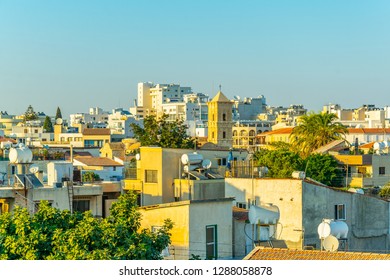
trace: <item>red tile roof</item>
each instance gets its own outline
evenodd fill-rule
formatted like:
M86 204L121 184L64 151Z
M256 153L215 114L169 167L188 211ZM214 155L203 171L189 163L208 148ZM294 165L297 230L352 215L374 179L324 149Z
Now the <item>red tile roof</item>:
M359 146L360 149L368 149L373 148L375 142L369 142L371 143L367 143Z
M315 250L297 250L293 249L275 248L257 247L253 250L243 259L248 260L390 260L390 254L367 253L361 252L344 252L340 251L336 252L332 252Z
M293 129L293 127L286 127L288 128L283 128L270 131L259 134L257 135L260 136L270 135L277 134L291 134L291 133Z
M83 135L110 135L110 129L108 128L85 128L83 131Z
M79 162L88 166L123 166L123 164L121 164L111 159L103 157L78 157L74 159L74 160Z
M349 135L350 134L384 134L382 133L390 134L390 128L348 128Z

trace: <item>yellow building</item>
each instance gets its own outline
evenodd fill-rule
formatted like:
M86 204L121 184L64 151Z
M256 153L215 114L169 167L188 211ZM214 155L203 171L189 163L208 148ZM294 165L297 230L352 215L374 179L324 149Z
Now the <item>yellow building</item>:
M198 256L202 259L222 259L231 258L233 254L232 249L232 240L233 236L232 231L232 198L221 198L223 199L207 200L185 201L142 207L139 210L142 216L141 225L142 228L149 228L153 231L163 226L165 219L170 219L174 225L171 234L171 242L168 259L183 260L189 260L193 255Z
M83 139L84 147L87 148L95 147L96 148L102 148L105 143L109 143L111 142L111 138L110 129L106 128L85 128L82 133L83 133Z
M218 179L211 179L200 177L196 178L192 177L200 174L190 172L190 177L184 171L184 167L181 161L181 157L185 154L193 154L194 150L182 149L175 149L156 147L140 147L140 152L137 156L136 166L126 171L127 176L124 180L124 190L133 190L139 193L140 206L173 202L179 199L207 199L207 196L202 196L202 190L205 185L212 184L216 187L216 192L219 192L221 179L225 174L229 150L216 149L204 150L197 150L197 156L201 155L204 160L209 160L211 165L210 170ZM247 157L248 153L245 151L232 151L233 156L233 160L242 161ZM216 194L210 194L214 198Z
M232 131L233 124L232 119L232 108L233 104L220 90L216 95L208 104L208 141L222 147L232 147L233 142Z
M277 142L282 142L289 143L290 141L289 137L292 132L293 128L294 127L285 127L287 128L282 128L262 133L257 135L257 142L259 145L259 147L265 147L270 144Z
M125 157L125 144L121 142L116 142L118 143L105 143L101 149L100 150L100 156L108 158L113 159L116 157L122 159Z

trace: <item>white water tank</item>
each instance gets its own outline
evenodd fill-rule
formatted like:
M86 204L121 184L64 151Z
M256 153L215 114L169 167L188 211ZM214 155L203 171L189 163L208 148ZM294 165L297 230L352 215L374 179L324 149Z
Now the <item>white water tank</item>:
M299 179L305 179L305 172L303 171L293 171L292 174L292 178Z
M186 165L190 165L199 164L203 161L203 157L202 155L195 152L194 153L184 154L181 156L181 160L182 164Z
M317 230L319 235L319 239L323 239L331 235L337 238L338 239L346 239L348 234L348 225L343 221L338 220L324 219L322 223L319 225Z
M31 163L32 161L33 155L31 150L27 147L23 146L20 146L16 148L11 148L9 153L9 157L10 163Z
M383 142L375 142L373 146L373 148L375 151L379 151L385 148L385 143Z
M260 206L252 205L251 204L248 215L250 223L253 224L259 224L266 225L271 224L276 225L280 217L279 209L278 207L274 205L268 204L266 205L264 204Z

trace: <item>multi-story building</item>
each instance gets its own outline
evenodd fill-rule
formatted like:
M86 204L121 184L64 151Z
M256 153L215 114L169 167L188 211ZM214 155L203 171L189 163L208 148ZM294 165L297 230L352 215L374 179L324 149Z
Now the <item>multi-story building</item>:
M117 108L112 110L112 113L108 115L108 121L107 128L109 128L111 132L112 137L117 139L130 138L134 136L134 135L131 129L130 124L133 123L140 124L140 122L134 118L134 116L128 111L124 110L121 108Z
M233 120L237 121L238 120L242 121L245 120L254 120L258 119L259 114L265 113L267 105L266 104L266 98L262 95L261 95L256 98L251 98L247 97L242 100L237 95L233 101Z
M217 145L218 146L231 148L233 143L232 130L233 132L232 110L233 102L228 99L220 90L216 95L208 104L208 141Z
M70 126L74 126L77 124L89 124L89 126L102 128L106 127L108 121L108 117L109 113L104 111L100 108L96 107L95 108L91 108L89 109L89 113L81 113L71 114L70 117Z

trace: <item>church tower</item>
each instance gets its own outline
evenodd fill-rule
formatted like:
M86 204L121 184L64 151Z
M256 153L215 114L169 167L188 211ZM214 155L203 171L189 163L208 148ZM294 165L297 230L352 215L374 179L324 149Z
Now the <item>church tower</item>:
M208 141L217 145L223 147L231 148L233 143L232 138L232 129L233 125L232 118L232 110L233 102L228 99L220 90L212 100L208 104Z

